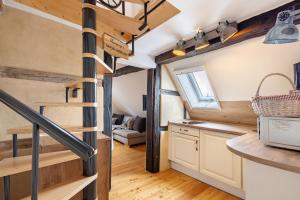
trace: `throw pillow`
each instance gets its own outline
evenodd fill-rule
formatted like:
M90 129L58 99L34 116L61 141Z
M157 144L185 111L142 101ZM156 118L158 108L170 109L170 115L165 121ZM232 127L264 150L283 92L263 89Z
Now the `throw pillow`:
M121 125L123 121L124 115L122 114L113 114L112 118L113 116L113 118L117 118L115 122L115 125Z
M112 125L115 125L117 118L112 118Z
M127 124L130 119L132 119L132 117L127 115L125 115L122 123L122 126L127 126Z
M129 130L133 130L133 127L135 119L134 118L130 118L132 119L128 120L127 125L127 127Z
M146 129L146 118L142 118L138 116L137 116L134 122L133 129L134 130L135 130L141 133L145 131Z

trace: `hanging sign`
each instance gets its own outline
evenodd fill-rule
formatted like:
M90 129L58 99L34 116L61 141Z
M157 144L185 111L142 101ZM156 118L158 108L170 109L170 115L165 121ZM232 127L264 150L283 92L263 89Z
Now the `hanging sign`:
M117 57L121 58L128 59L130 53L130 49L129 49L128 45L114 38L109 35L105 34L103 34L103 49L110 54L115 57Z

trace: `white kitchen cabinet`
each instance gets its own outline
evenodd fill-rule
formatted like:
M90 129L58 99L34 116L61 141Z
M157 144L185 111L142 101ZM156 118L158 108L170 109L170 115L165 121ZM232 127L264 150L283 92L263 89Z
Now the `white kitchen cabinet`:
M227 134L210 131L201 130L200 139L200 172L208 176L216 179L229 185L233 186L237 188L241 188L242 184L242 158L232 153L227 149L226 144L226 140L237 136Z
M172 134L170 138L171 145L170 152L171 156L169 156L170 160L171 160L184 166L194 170L199 170L199 137L197 137L180 133L174 132L170 133Z

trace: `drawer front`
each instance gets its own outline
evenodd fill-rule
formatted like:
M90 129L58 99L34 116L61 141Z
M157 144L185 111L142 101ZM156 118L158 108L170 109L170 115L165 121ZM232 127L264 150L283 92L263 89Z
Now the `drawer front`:
M171 127L171 131L174 132L183 134L190 135L195 137L199 137L200 131L199 129L191 128L183 126L172 125Z

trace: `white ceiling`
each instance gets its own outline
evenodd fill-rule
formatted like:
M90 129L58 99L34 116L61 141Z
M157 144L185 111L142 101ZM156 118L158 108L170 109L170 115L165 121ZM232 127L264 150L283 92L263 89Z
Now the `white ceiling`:
M187 39L193 37L198 27L206 31L208 31L215 28L220 20L226 19L230 21L242 21L249 18L277 7L286 3L291 2L291 0L167 0L182 11L177 15L157 28L148 33L136 41L136 50L141 54L149 55L153 57L170 49L177 44L178 39Z
M189 39L194 35L199 27L205 31L208 31L215 28L220 20L241 21L277 7L286 3L291 2L291 0L167 0L172 4L182 11L174 17L148 33L136 41L135 46L136 55L128 60L118 59L118 67L121 67L125 65L131 65L143 68L154 68L156 65L154 61L154 57L174 47L179 39ZM77 29L81 29L81 26L72 23L67 21L42 12L15 2L14 0L2 0L5 4L55 21ZM127 12L130 16L134 16L141 8L138 6L127 6Z

